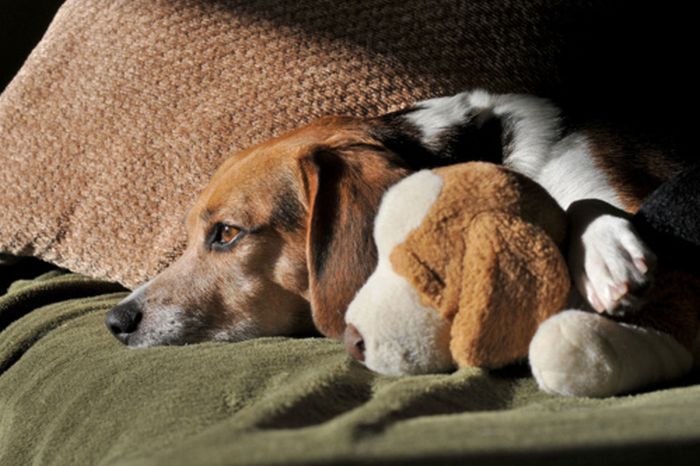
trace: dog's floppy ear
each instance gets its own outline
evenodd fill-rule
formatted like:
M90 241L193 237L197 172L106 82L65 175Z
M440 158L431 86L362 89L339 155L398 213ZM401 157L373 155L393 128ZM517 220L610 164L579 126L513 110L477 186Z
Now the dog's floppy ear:
M391 155L382 148L366 144L358 144L336 149L321 147L299 160L308 211L306 246L306 255L309 272L309 295L314 323L320 332L329 337L341 339L344 329L344 313L355 294L375 268L377 257L372 235L373 223L382 195L386 189L407 174L407 170L396 164Z

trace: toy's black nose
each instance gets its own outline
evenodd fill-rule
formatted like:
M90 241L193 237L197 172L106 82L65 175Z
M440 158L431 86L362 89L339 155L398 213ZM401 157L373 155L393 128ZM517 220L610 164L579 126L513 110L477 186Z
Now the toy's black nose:
M109 311L106 317L106 324L111 333L122 342L126 344L129 336L137 330L142 318L142 311L139 304L134 299L118 305Z
M344 333L344 341L347 352L355 359L359 361L364 361L365 357L365 346L363 338L358 329L353 324L348 324Z

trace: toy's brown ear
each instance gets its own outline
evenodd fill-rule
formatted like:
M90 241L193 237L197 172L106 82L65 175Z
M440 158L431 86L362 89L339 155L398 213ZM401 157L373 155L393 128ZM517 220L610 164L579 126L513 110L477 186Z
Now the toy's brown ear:
M386 189L407 174L406 170L393 163L382 150L365 144L339 149L319 149L300 160L303 181L309 215L307 224L306 255L309 272L309 297L314 322L318 330L327 337L341 339L345 326L344 314L349 303L376 266L377 256L372 234L373 224L382 195Z
M540 322L564 308L570 287L570 282L566 264L557 246L542 228L526 222L520 217L502 212L485 212L474 218L467 232L459 310L453 321L451 344L452 355L459 366L475 366L487 368L497 368L517 361L526 357L529 344Z

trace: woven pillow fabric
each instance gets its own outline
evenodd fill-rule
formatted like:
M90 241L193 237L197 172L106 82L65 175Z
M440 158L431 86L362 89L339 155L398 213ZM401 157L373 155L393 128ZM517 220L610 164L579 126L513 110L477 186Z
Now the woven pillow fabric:
M167 266L182 251L185 241L183 219L188 207L218 165L234 152L327 114L376 115L399 108L418 99L455 93L470 87L483 87L496 92L510 91L547 93L558 86L559 40L564 18L575 17L579 6L535 1L368 0L232 1L68 0L60 9L45 35L0 98L0 251L20 255L33 255L74 271L135 286Z

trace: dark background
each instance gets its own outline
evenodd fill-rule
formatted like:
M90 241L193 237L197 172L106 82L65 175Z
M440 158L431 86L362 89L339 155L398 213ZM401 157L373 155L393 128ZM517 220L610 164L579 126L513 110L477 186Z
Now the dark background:
M0 90L1 92L19 69L29 53L41 38L63 0L0 0Z
M608 0L587 1L477 0L473 1L445 1L446 7L453 8L456 24L466 24L469 37L446 38L446 43L464 44L464 54L436 56L436 60L444 60L446 73L464 72L466 85L483 87L496 92L529 92L553 98L574 118L594 119L630 130L686 157L694 158L695 110L696 59L697 53L693 2L651 2ZM62 1L58 0L0 0L0 90L4 89L42 35ZM315 22L278 14L274 2L222 2L228 7L259 16L282 26L313 27ZM342 2L318 1L318 9L338 8L337 24L325 25L326 30L309 30L347 40L348 21L363 20L342 15ZM359 45L372 49L379 53L391 54L391 45L369 37ZM381 28L397 27L394 18L383 18L379 11L367 14ZM424 68L421 63L411 63L412 56L393 57L418 72ZM496 46L468 48L477 36L481 44L493 42ZM421 47L419 31L411 35L416 47ZM407 15L417 8L411 2L406 1ZM467 61L471 69L459 70L459 63ZM516 72L517 77L503 75Z

